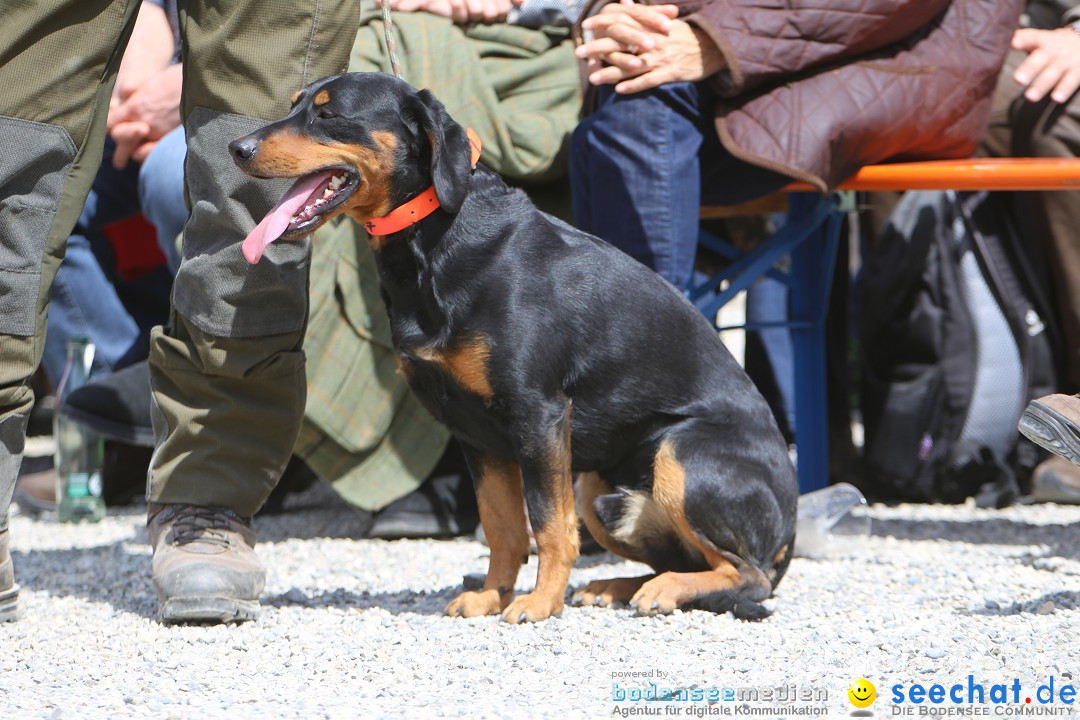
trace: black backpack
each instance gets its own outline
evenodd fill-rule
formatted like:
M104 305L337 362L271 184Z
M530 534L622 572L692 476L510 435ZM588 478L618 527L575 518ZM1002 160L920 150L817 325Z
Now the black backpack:
M1029 252L1039 239L1019 240L1010 220L1008 194L958 192L907 192L895 208L864 264L860 302L861 400L865 436L862 490L874 499L922 502L961 502L974 495L981 506L1006 506L1016 498L1043 453L1016 432L1017 422L1028 400L1057 390L1057 338L1045 296L1046 284L1038 279Z

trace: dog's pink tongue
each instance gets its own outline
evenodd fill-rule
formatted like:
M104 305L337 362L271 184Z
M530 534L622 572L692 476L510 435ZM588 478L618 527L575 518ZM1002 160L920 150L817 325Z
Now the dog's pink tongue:
M312 195L333 173L325 172L299 179L284 196L266 215L243 241L242 249L244 256L250 264L255 264L260 260L268 246L280 237L288 227L293 216L305 205Z

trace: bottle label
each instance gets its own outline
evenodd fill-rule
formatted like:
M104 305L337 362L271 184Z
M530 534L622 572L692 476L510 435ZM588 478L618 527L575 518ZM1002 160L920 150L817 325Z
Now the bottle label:
M102 482L100 472L88 473L72 472L67 475L66 492L67 496L72 498L89 497L100 497L102 493Z

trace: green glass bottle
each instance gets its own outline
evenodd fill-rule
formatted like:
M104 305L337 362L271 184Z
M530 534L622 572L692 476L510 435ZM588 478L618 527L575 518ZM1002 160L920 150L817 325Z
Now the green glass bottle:
M57 474L57 515L60 522L76 522L82 520L93 522L101 520L105 513L105 503L102 495L103 439L100 434L72 421L63 414L63 407L70 393L89 382L96 347L84 338L68 339L66 365L56 391L57 405L54 422L54 436L56 444L55 463Z

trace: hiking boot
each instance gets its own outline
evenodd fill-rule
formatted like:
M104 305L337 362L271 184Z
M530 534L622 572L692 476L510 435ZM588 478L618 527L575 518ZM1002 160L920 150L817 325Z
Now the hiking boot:
M152 572L153 585L160 601L159 620L166 624L243 622L257 617L259 607L258 598L265 584L265 571L254 552L256 539L249 520L226 509L182 504L164 505L151 502L148 507L148 532L153 549Z
M2 530L0 534L0 622L12 621L18 618L18 599L19 587L14 581L13 563L9 551L9 530Z
M1074 395L1052 394L1030 401L1023 413L1018 425L1020 431L1034 443L1062 457L1075 465L1080 465L1080 397Z
M93 381L72 391L60 409L61 414L82 425L98 432L107 438L135 446L153 447L155 443L151 419L152 396L148 361L143 361L114 372L100 380Z
M1066 504L1080 504L1080 468L1060 457L1053 456L1038 465L1033 472L1031 480L1032 484L1030 499L1034 502L1046 502Z

